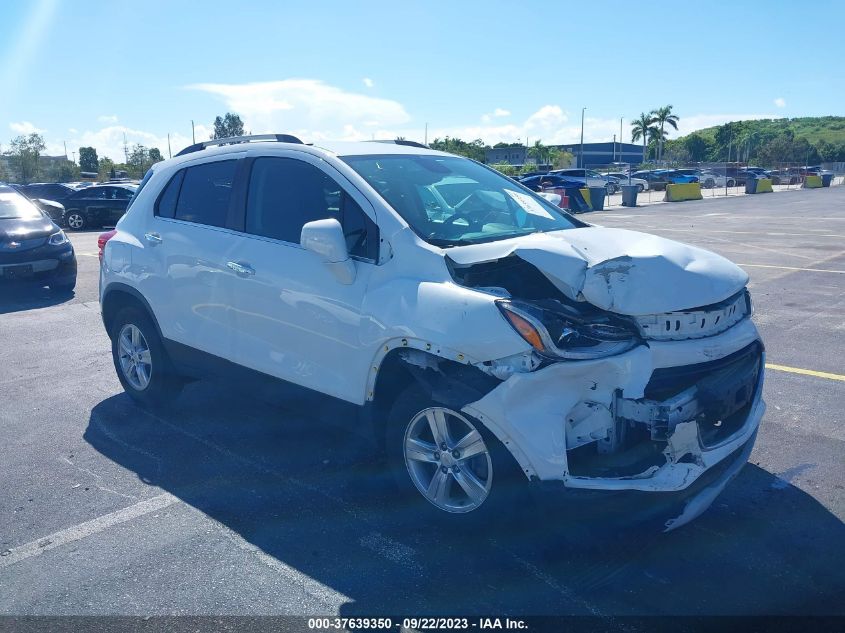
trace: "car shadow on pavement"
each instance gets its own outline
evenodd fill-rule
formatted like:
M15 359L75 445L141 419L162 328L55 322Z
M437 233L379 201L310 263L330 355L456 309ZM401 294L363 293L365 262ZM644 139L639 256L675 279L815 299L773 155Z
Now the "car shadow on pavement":
M58 291L33 283L5 283L0 286L0 314L4 314L53 306L72 300L75 295L73 291Z
M209 381L190 384L171 411L153 414L138 408L124 393L104 400L92 410L85 438L100 453L134 473L144 482L173 494L273 558L348 598L335 608L343 615L425 614L548 615L755 614L842 613L845 607L836 597L845 586L845 525L815 499L750 463L707 513L688 526L667 534L629 524L595 525L565 506L536 508L528 502L486 529L451 529L423 524L393 488L380 459L369 441L342 428L354 422L342 408L316 398L313 402L279 402Z

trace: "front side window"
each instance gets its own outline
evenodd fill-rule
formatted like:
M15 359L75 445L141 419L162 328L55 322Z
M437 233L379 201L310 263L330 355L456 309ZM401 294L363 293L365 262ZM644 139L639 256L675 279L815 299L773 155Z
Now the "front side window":
M188 167L185 171L175 210L175 219L212 226L225 227L237 162L236 160L225 160Z
M367 155L342 157L344 161L366 180L396 211L420 237L435 245L445 247L504 239L532 233L574 228L583 225L544 199L512 180L471 160L448 156L414 155Z
M336 219L342 224L349 254L376 261L378 254L377 228L373 222L335 180L313 165L299 160L287 158L266 157L255 159L252 167L247 197L245 232L299 245L303 225L312 221L330 218Z

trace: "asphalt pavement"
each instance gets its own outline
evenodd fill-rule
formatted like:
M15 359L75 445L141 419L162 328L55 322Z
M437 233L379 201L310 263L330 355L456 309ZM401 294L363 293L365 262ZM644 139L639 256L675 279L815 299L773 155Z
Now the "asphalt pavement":
M702 518L666 535L638 527L599 530L565 504L513 508L515 519L482 531L422 527L388 485L381 459L364 439L348 430L349 417L329 404L292 402L210 381L192 382L166 416L138 409L122 391L113 368L97 301L96 232L70 234L79 258L79 284L74 297L55 296L45 289L0 289L0 425L4 444L0 472L0 614L237 614L446 615L450 614L593 615L608 621L624 615L681 614L845 614L845 251L845 187L666 204L581 215L588 222L651 232L714 250L741 264L750 275L757 322L767 345L766 414L751 461Z

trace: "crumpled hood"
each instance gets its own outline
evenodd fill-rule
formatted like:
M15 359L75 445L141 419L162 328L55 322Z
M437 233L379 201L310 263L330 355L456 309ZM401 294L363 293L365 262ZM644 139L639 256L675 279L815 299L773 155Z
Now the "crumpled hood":
M518 256L536 267L565 295L576 300L585 300L597 307L621 314L634 315L653 314L695 308L719 302L741 290L748 282L748 274L727 259L709 251L652 235L628 230L597 227L587 227L546 233L538 233L507 240L455 248L448 251L448 257L461 266L500 259L512 255Z

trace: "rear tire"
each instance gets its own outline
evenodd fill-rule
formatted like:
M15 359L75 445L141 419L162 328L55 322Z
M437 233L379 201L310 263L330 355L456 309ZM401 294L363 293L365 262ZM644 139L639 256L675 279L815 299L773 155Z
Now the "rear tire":
M73 211L66 213L64 220L68 228L75 231L79 231L86 228L87 222L85 217L80 211Z
M174 370L153 322L145 312L135 307L125 307L115 317L111 328L113 360L118 377L127 394L145 408L161 408L169 405L182 389L183 380Z
M400 490L415 521L421 519L453 527L503 524L507 517L512 517L517 504L523 505L529 501L526 479L512 456L497 438L479 421L463 413L457 408L438 403L417 384L413 384L400 393L389 412L386 431L386 447L388 462L394 481ZM434 436L435 428L441 432L440 437Z

